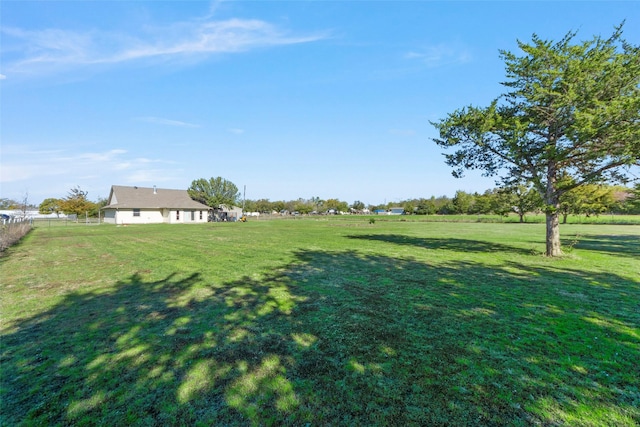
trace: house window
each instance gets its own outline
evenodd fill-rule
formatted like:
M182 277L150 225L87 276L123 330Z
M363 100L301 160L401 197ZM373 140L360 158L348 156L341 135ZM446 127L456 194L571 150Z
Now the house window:
M203 210L199 211L199 220L202 220L203 218L203 211L201 211Z
M140 217L140 209L138 208L134 208L133 211L133 216L136 217Z
M180 220L180 212L178 209L176 212L176 220Z
M191 213L191 221L195 221L195 211L192 210Z

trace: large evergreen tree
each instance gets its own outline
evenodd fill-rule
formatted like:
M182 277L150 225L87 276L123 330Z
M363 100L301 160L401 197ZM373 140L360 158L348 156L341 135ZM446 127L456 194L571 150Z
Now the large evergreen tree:
M547 224L546 251L547 256L560 256L559 211L561 195L572 189L587 184L605 181L624 181L626 168L640 165L640 48L623 40L621 24L610 38L595 37L589 41L574 43L576 33L569 33L559 42L545 41L534 35L531 43L518 42L522 56L506 51L499 52L506 65L507 82L501 83L509 90L485 108L470 106L449 114L445 119L433 124L439 130L439 137L433 140L440 146L458 148L454 153L446 155L447 164L454 167L454 176L461 177L464 169L480 169L488 176L500 176L505 186L520 182L530 182L543 198Z

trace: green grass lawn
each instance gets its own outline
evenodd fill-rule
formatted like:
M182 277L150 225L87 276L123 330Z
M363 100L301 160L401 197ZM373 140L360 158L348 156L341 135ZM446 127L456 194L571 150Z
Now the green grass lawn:
M392 220L376 221L322 217L318 219L189 225L39 227L1 258L1 352L0 425L493 425L640 425L640 226L568 224L560 227L567 255L557 260L544 258L544 224L446 223Z

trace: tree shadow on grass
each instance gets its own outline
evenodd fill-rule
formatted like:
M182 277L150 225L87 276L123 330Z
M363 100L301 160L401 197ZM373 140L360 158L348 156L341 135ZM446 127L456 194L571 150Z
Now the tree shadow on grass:
M362 255L356 252L299 251L293 262L258 279L248 277L218 285L196 272L185 277L176 274L154 281L139 273L117 283L109 293L74 292L48 311L14 323L2 339L2 424L193 425L448 425L560 424L580 420L639 422L637 360L639 355L638 283L612 274L588 275L584 273L513 264L497 269L470 262L452 261L435 267L412 259Z
M408 245L427 249L440 250L446 250L458 252L478 252L482 253L497 252L503 252L516 253L526 255L531 255L531 250L527 250L522 248L485 241L472 240L468 239L444 238L422 238L396 234L369 234L365 235L352 235L347 237L353 239L357 239L378 241L403 245Z
M574 248L609 253L614 255L630 257L640 258L640 235L588 235L584 236L578 235L564 237L565 245L575 244Z

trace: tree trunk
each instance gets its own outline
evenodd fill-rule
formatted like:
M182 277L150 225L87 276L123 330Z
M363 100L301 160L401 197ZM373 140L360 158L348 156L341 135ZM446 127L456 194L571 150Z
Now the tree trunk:
M556 166L554 162L550 162L547 171L547 178L545 199L546 203L546 256L553 257L562 255L560 240L559 222L560 210L560 196L556 191Z
M563 255L562 254L560 242L559 221L559 215L557 211L553 212L546 212L546 255L552 257Z

